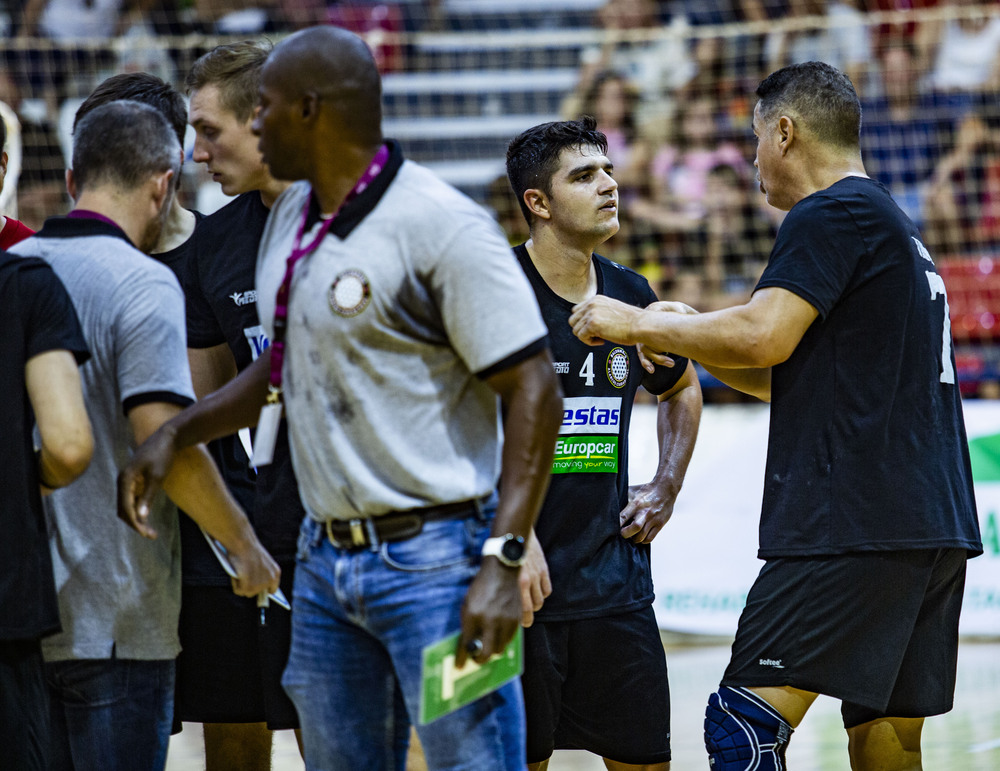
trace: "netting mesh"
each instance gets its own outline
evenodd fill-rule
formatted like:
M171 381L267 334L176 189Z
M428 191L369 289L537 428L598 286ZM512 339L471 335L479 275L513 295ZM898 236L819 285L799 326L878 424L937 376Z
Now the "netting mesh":
M384 75L385 134L401 140L406 153L494 210L513 241L524 237L524 224L504 178L504 148L517 132L542 121L593 114L607 134L622 193L622 231L603 249L610 257L643 271L663 297L675 297L705 310L745 300L767 258L781 214L766 205L754 182L753 91L760 79L783 64L816 58L848 72L863 99L863 153L868 172L885 184L918 225L938 263L947 261L956 341L975 345L975 382L990 380L993 370L983 345L1000 335L1000 290L993 291L994 259L1000 248L1000 5L956 0L688 0L433 0L385 3L306 0L178 0L28 0L6 3L3 69L0 86L11 163L0 206L32 226L68 207L63 180L74 108L105 76L124 71L149 70L180 87L193 60L220 42L262 36L273 39L313 23L333 23L361 33L375 52ZM222 201L193 163L187 163L184 192L191 206L211 207Z

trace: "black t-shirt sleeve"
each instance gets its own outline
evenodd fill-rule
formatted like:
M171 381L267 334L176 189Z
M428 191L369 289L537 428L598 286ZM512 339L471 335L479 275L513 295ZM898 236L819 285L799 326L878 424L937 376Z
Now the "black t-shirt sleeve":
M203 280L204 260L213 258L209 246L205 242L204 228L196 231L193 237L194 243L187 257L183 272L179 276L185 298L187 339L189 348L207 348L226 343L227 339L204 289Z
M77 314L67 291L50 266L40 260L28 259L20 271L19 286L21 305L25 309L26 351L27 358L52 350L67 350L74 354L78 364L84 363L90 356Z
M781 227L769 261L756 288L779 287L792 292L813 306L824 320L846 288L855 272L859 260L867 251L849 212L842 202L818 194L804 200L790 211Z

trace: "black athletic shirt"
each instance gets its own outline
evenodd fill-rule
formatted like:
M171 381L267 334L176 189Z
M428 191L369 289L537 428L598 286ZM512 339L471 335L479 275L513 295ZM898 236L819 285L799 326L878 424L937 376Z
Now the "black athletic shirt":
M772 369L770 431L758 555L765 557L958 546L979 554L982 550L959 390L956 379L944 285L915 228L879 182L851 176L798 202L785 218L758 288L783 287L807 301L820 312L789 359Z
M239 372L250 365L269 344L257 314L255 279L257 252L269 211L262 203L259 192L254 191L240 196L203 220L195 231L193 250L186 272L187 325L189 348L205 348L227 343L234 356ZM285 426L283 421L273 462L257 470L253 508L248 510L256 533L264 546L279 563L286 565L294 561L298 530L304 515L291 462ZM248 468L246 453L238 447L243 469Z
M50 266L40 259L13 256L0 251L0 321L3 331L0 341L0 391L3 395L1 417L5 439L0 448L0 595L0 640L33 640L59 630L58 604L32 439L34 417L25 384L25 363L34 356L52 350L70 350L81 364L90 357L76 312L68 294Z
M256 484L256 473L249 467L247 455L237 434L210 442L207 447L228 488L245 512L252 514L254 504ZM179 524L182 560L182 580L185 585L202 585L229 586L229 578L221 569L215 557L209 549L199 528L187 515L182 512ZM155 259L170 268L177 278L185 293L185 306L189 306L190 272L194 260L196 241L194 233L186 242L171 250L150 255ZM194 212L196 219L195 234L206 217L199 212Z
M655 395L669 390L684 373L688 360L677 357L674 368L660 367L651 375L640 366L635 348L606 343L594 348L575 338L568 321L574 304L553 293L536 270L523 244L513 249L533 288L549 333L549 344L564 394L564 416L557 445L550 485L535 528L547 560L554 589L537 616L541 620L555 621L593 617L639 609L653 602L653 592L648 545L636 545L621 536L619 514L628 503L628 428L634 398L640 384ZM657 299L646 280L637 273L596 254L597 292L643 308Z

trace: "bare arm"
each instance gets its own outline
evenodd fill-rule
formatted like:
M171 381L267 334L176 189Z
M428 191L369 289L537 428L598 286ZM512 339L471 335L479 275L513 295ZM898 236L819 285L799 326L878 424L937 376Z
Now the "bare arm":
M247 518L229 492L216 467L202 444L183 448L177 452L171 470L163 480L164 490L175 503L228 550L238 575L233 581L234 592L244 596L255 596L264 591L270 592L277 588L280 575L277 565L260 545ZM162 402L150 402L130 409L128 416L136 442L141 444L162 426L181 412L180 406ZM155 532L143 521L139 532L148 537L155 537Z
M33 409L41 440L39 459L39 475L43 488L52 489L67 485L83 473L89 465L93 451L93 438L91 426L84 402L78 365L72 353L65 350L50 350L34 356L25 365L26 389Z
M796 294L781 288L769 287L756 291L747 304L698 315L663 312L654 307L643 310L599 295L576 306L570 320L574 333L585 342L597 345L601 339L623 344L641 343L656 351L668 351L698 361L707 367L727 369L764 369L785 361L792 353L819 312Z
M213 347L205 348L188 348L188 358L191 375L196 398L200 400L235 378L238 372L234 356L227 342Z
M547 489L556 439L562 413L561 390L554 372L550 355L546 350L490 377L487 382L500 396L505 412L500 498L492 530L494 536L509 533L528 538ZM462 614L462 632L455 665L462 666L466 656L465 644L472 639L481 639L484 652L476 657L479 662L504 648L516 632L522 613L518 569L510 568L491 557L485 559L466 597Z
M629 503L621 513L621 535L637 543L650 543L671 517L676 497L680 490L693 452L702 410L702 395L693 363L689 361L685 372L673 388L658 397L657 425L658 429L659 461L653 479L647 484L631 487L629 493Z
M267 400L270 361L270 348L250 366L223 387L177 414L157 429L138 449L122 473L119 482L119 516L138 529L148 513L149 504L169 473L178 453L188 447L236 433L240 428L256 425L261 407Z

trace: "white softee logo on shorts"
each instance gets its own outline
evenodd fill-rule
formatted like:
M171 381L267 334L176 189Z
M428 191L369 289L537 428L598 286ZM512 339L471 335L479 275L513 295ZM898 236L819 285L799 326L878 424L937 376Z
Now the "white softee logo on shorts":
M552 473L618 473L618 450L621 415L621 399L616 397L569 397L564 399L562 424L554 455Z

